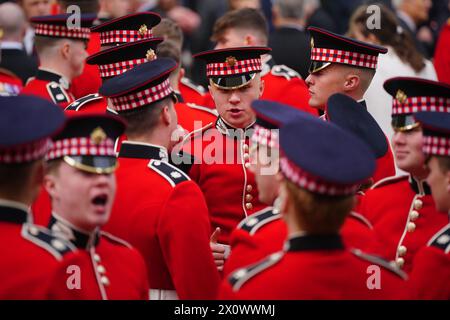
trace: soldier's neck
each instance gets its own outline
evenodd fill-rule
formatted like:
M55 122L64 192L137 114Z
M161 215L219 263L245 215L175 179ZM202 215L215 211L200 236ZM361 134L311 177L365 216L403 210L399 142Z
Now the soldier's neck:
M57 61L47 61L43 60L40 65L39 69L42 69L59 75L65 78L69 81L73 81L74 76L67 68L65 63L61 63Z

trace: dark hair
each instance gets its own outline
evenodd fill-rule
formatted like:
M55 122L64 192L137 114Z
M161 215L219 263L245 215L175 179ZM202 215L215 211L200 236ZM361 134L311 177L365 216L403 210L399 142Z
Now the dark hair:
M73 5L80 7L82 13L97 13L99 10L99 5L98 0L59 0L60 5L64 11L66 9L70 6Z
M224 34L229 29L233 28L242 29L246 29L258 32L262 35L267 39L269 33L267 20L260 10L248 8L243 9L235 10L228 12L216 21L213 30L212 41L220 41Z
M371 16L372 13L368 12L368 5L363 5L357 8L350 19L349 26L349 35L355 37L351 34L354 27L357 28L366 38L370 34L374 35L382 45L387 45L392 47L401 60L406 62L413 68L415 72L420 72L425 67L425 63L423 55L418 50L415 46L412 36L400 26L399 22L395 14L387 7L381 4L375 4L380 8L381 18L381 28L373 28L369 29L367 21Z
M180 49L182 48L184 39L183 37L183 33L179 25L175 22L167 18L163 18L159 24L152 29L154 37L162 37L165 41L170 40L177 44Z
M31 163L19 164L0 164L0 193L5 194L9 194L13 193L18 194L25 191L23 189L27 184L28 179L31 177L32 171L36 162L29 162Z
M159 44L156 51L157 57L161 58L164 57L173 59L175 62L179 64L181 59L181 51L180 49L174 41L170 40L166 40Z
M446 172L450 171L450 157L438 156L437 158L439 165L440 168L443 173L448 173Z

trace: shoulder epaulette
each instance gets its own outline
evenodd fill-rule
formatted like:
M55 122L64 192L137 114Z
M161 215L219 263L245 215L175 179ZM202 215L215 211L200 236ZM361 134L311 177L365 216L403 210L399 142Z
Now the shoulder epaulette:
M124 240L109 233L104 231L101 231L100 234L101 236L106 238L110 241L114 243L119 244L126 247L131 248L133 246Z
M274 76L277 76L284 77L288 80L290 80L293 78L297 78L295 77L302 79L301 75L296 71L290 68L285 65L276 65L272 67L271 72Z
M269 207L258 212L248 217L241 221L237 227L239 229L241 229L249 233L250 235L254 235L260 228L269 223L280 218L282 216L278 212L271 207Z
M26 80L25 85L26 86L32 81L36 79L35 77L30 77Z
M65 110L78 111L85 105L89 103L90 102L102 99L102 95L101 97L98 93L94 94L90 94L88 95L78 99L67 106Z
M377 256L372 255L365 253L358 249L351 249L350 252L354 254L357 257L361 259L366 261L384 268L385 269L393 273L398 276L404 280L407 280L408 278L407 274L401 270L396 266L381 258Z
M43 227L38 226L30 224L24 224L22 228L22 236L26 239L32 242L38 246L44 249L50 253L58 260L62 260L62 257L67 253L72 252L78 250L73 244L66 240L58 237L49 230Z
M216 117L220 116L219 115L217 111L210 108L198 105L194 103L186 103L187 106L193 109L195 109L207 112Z
M228 280L234 291L238 291L242 286L246 282L261 272L273 266L280 261L284 254L283 252L280 252L272 254L263 260L255 264L249 266L245 268L239 269L231 274L228 279Z
M431 247L435 247L440 249L444 251L446 254L450 253L450 224L448 224L431 238L427 245Z
M212 122L199 129L189 132L184 138L182 142L182 144L184 144L190 140L195 139L193 138L199 137L207 130L213 127L214 126L214 122Z
M368 228L373 229L373 226L369 220L364 216L356 212L352 211L351 211L349 215L351 217L359 221L367 226Z
M198 94L203 95L206 93L205 89L201 86L196 84L191 80L189 78L183 77L181 79L181 83L186 86L197 92Z
M70 102L70 100L69 96L66 91L59 83L55 82L51 82L46 85L46 87L49 94L49 95L53 101L53 102L57 104L62 103Z
M409 176L405 175L403 176L394 176L385 178L381 180L380 180L373 185L372 185L370 189L373 189L381 187L395 183L409 178L407 177Z
M159 174L168 181L171 185L173 187L185 181L189 181L191 179L183 171L172 165L166 162L158 160L151 160L147 166Z

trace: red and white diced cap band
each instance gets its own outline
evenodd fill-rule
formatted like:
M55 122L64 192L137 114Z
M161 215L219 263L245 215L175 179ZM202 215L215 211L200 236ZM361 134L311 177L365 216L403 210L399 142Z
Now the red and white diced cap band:
M297 185L301 188L305 189L311 192L323 195L336 196L348 196L353 195L357 192L360 187L360 184L345 185L335 184L325 181L308 173L297 166L284 156L282 156L280 162L280 168L285 177Z
M120 75L138 65L150 61L146 58L139 58L141 59L136 59L108 64L102 65L98 65L101 78L108 78Z
M422 149L424 153L428 155L439 156L443 156L450 157L450 137L425 136L424 135L423 141L423 145Z
M210 77L228 76L260 72L262 69L262 63L260 58L245 59L239 61L234 57L230 55L224 62L220 62L208 63L206 67L207 71L207 76Z
M398 115L415 113L424 111L429 112L446 112L450 113L450 98L442 97L425 96L423 97L406 97L400 89L397 93L396 97L393 101L392 115Z
M378 61L378 56L355 52L345 51L336 49L316 48L312 48L311 53L311 60L316 61L345 64L365 68L376 69Z
M68 28L67 26L39 23L35 25L35 35L40 36L56 37L65 38L72 38L76 39L89 40L90 36L90 28L82 28L84 27L76 28Z
M94 138L90 137L75 137L58 140L54 141L52 146L48 152L46 158L48 161L64 157L65 156L108 156L115 157L115 148L114 150L115 141L108 137L104 137L100 140L96 141L94 134Z
M169 78L159 84L140 91L135 92L126 95L115 97L110 98L116 111L123 111L135 109L153 103L171 95L174 91L170 84Z
M153 37L152 30L143 25L139 30L112 30L100 32L100 43L103 47L105 45L118 44L122 44L129 43L149 38Z
M252 137L252 141L260 145L263 145L272 148L278 148L279 146L279 129L268 129L259 125L255 124L254 129L254 131Z
M51 139L47 138L38 141L17 146L6 148L0 148L0 163L5 164L18 164L31 162L39 159L43 158L49 149L51 144Z

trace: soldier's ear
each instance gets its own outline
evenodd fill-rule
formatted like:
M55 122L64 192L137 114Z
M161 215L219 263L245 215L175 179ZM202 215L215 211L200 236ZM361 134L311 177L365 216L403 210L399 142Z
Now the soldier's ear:
M265 81L261 79L260 84L260 89L259 87L260 93L259 97L262 97L263 94L265 89Z
M354 73L348 73L345 79L343 91L350 92L357 90L359 88L361 81L360 76Z
M64 41L61 46L60 48L60 52L62 56L66 59L70 59L70 55L71 47L69 42L68 41Z

